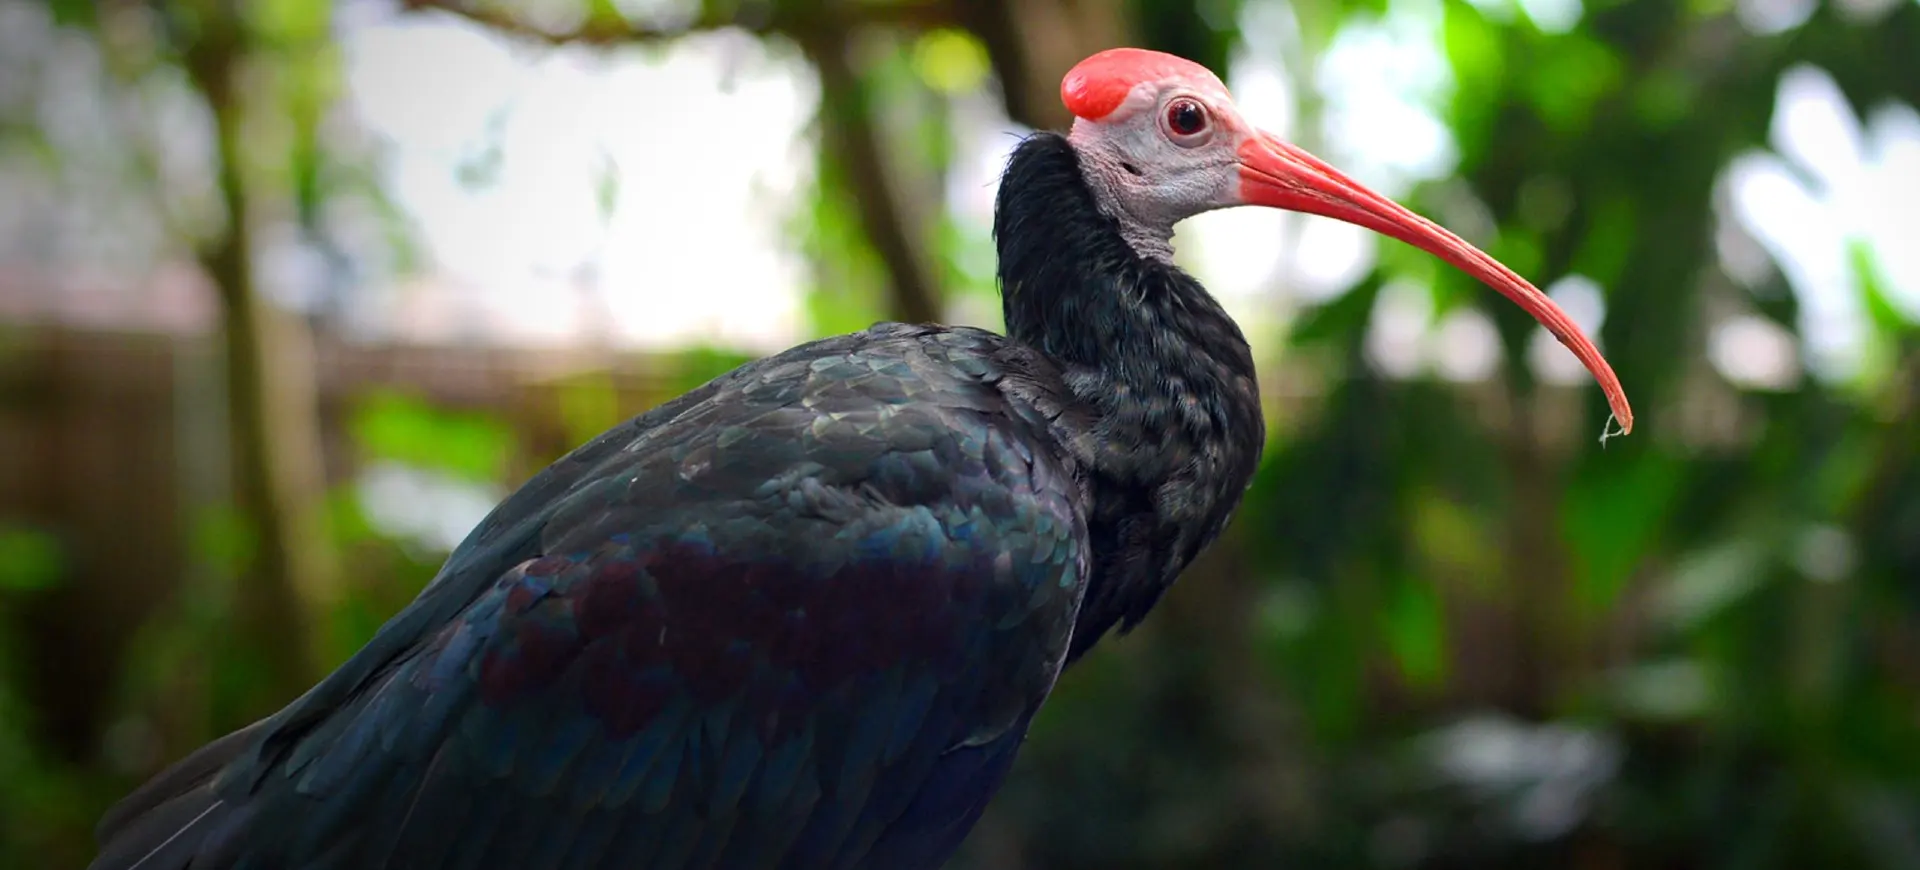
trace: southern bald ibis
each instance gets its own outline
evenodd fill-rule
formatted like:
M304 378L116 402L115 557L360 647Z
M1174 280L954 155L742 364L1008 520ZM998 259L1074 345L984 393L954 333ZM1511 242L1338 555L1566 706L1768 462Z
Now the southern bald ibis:
M1264 441L1253 359L1242 333L1200 285L1172 262L1173 224L1207 210L1250 204L1337 217L1419 246L1491 285L1541 320L1598 378L1623 429L1633 418L1605 360L1548 298L1484 253L1241 119L1221 81L1202 67L1166 54L1119 48L1087 58L1065 77L1061 96L1076 117L1070 134L1037 133L1013 150L997 200L995 225L1007 336L970 328L891 324L811 343L743 366L598 437L532 478L472 532L425 590L343 666L275 715L207 745L131 794L102 820L96 870L395 868L938 868L959 845L996 789L1059 673L1110 630L1131 628L1222 528L1251 478Z

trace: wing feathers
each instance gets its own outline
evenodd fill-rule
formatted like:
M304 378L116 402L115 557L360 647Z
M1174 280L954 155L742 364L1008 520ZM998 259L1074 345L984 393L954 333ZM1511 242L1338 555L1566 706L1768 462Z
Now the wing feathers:
M517 491L467 538L429 587L357 656L281 714L205 748L130 797L103 820L101 870L126 870L148 852L150 870L244 870L557 868L930 870L945 856L984 806L1065 656L1087 556L1079 492L1039 445L1043 425L991 386L995 365L974 358L1000 338L898 327L803 348L742 369L586 445Z
M234 759L259 735L263 723L256 723L213 741L160 773L111 808L96 827L95 835L103 843L120 836L125 828L166 804L200 789Z

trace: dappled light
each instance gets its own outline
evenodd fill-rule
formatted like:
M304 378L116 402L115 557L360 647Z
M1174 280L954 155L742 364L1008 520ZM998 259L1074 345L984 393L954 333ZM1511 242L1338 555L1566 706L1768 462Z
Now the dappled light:
M1912 242L1920 236L1920 115L1909 105L1877 105L1864 127L1833 79L1817 67L1795 66L1780 79L1769 140L1775 153L1753 151L1736 158L1726 171L1735 217L1762 244L1786 276L1801 306L1799 330L1811 370L1830 379L1859 375L1870 346L1869 298L1860 291L1867 282L1877 284L1893 314L1909 322L1920 322L1920 250Z
M390 335L416 334L451 320L468 324L445 339L546 344L601 340L619 346L674 346L712 341L771 351L801 337L802 264L783 228L795 213L812 146L801 137L818 85L796 57L740 34L721 33L679 41L653 58L629 51L610 57L582 47L534 55L480 26L444 15L427 19L389 18L346 27L338 35L346 61L346 107L381 145L383 185L414 226L435 279L405 287L367 287L368 322ZM716 225L735 228L723 239L711 233Z

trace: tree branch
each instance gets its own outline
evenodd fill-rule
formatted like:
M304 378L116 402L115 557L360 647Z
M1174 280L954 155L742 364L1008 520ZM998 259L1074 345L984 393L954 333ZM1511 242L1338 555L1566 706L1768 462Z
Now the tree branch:
M1123 0L968 0L959 4L961 24L976 35L987 49L1010 118L1033 129L1063 130L1073 121L1059 98L1058 83L1072 65L1096 51L1116 45L1135 45Z
M733 10L717 10L704 3L691 21L665 26L654 26L619 17L593 16L566 30L549 29L525 20L501 6L469 0L401 0L407 11L436 11L460 17L508 35L553 46L568 45L612 46L661 42L696 33L732 28L759 35L791 35L818 27L822 22L813 19L828 17L845 27L886 27L917 31L955 25L957 17L951 3L942 0L910 0L822 4L750 3Z
M797 40L819 73L821 88L820 120L823 146L845 173L861 227L889 276L888 318L913 324L937 321L942 313L940 281L925 249L924 237L902 196L895 169L883 143L869 88L849 58L848 31L836 27L800 33Z
M269 694L256 703L270 710L305 689L319 673L306 606L306 594L325 587L329 556L317 531L322 473L312 375L295 357L301 336L296 326L260 298L255 287L252 225L255 213L244 166L241 73L249 47L247 34L228 16L185 41L180 57L188 78L206 102L215 130L217 188L227 217L223 232L202 242L200 261L215 287L221 305L230 452L233 465L235 507L248 524L255 550L237 589L241 628L269 675Z

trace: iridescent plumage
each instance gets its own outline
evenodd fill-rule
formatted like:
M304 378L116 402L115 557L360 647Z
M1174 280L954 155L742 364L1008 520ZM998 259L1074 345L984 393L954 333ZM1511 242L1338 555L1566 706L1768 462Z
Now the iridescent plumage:
M109 838L152 848L148 837L113 835L215 809L146 867L932 867L957 843L992 792L1062 664L1088 570L1085 498L1070 462L1035 447L1050 442L1044 388L1022 370L1048 368L1036 355L982 330L888 326L804 346L736 371L575 451L510 498L460 547L437 579L366 648L319 687L236 743L215 745L223 768L202 788L150 795L179 805L106 822ZM1044 400L1009 401L1009 389Z

